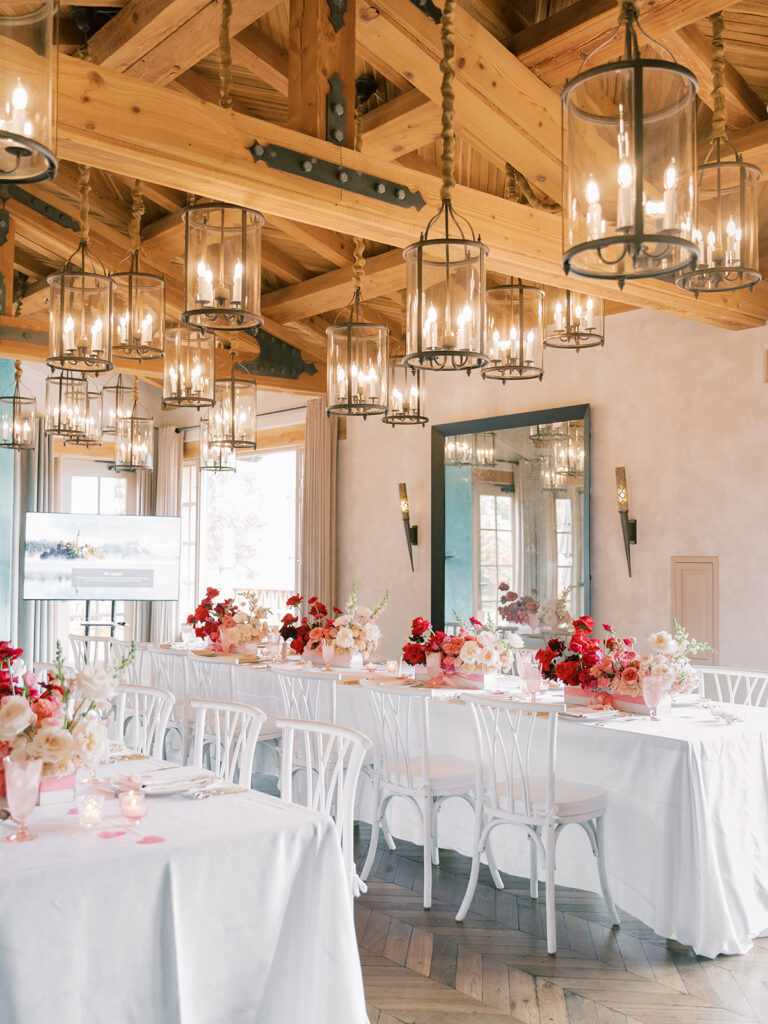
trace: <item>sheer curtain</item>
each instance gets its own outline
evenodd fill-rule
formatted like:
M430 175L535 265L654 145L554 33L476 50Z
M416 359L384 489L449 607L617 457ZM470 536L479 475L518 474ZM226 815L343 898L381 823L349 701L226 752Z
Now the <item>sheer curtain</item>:
M336 511L338 422L336 417L326 415L324 399L312 399L307 402L304 477L302 501L301 564L300 576L301 592L305 598L315 595L330 606L336 599Z
M136 515L152 515L154 507L155 483L155 470L151 472L143 471L136 471ZM136 601L134 605L134 610L132 639L137 642L147 642L150 638L152 611L152 602L146 601ZM155 450L157 453L157 438L155 438Z
M183 434L177 433L175 427L168 426L157 429L155 449L156 454L155 485L156 489L154 511L156 516L179 516L181 509L181 485L183 454ZM152 602L151 610L150 636L152 641L162 642L175 640L179 629L178 614L178 601L172 602Z

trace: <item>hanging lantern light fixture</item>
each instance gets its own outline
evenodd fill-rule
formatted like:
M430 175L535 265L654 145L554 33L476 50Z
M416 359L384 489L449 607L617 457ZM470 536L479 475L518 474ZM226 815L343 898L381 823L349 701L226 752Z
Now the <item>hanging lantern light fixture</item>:
M15 360L15 386L12 395L0 396L0 448L21 449L34 449L36 442L36 402L34 397L21 386L22 372L20 360Z
M133 400L130 415L117 420L116 427L114 470L132 472L139 471L151 471L153 467L154 439L154 421L139 403L139 394L138 379L134 377L132 393Z
M236 355L233 351L230 377L215 380L215 402L207 421L209 443L234 450L255 450L257 446L257 386L255 381L235 377Z
M584 62L583 69L563 90L565 172L563 214L564 247L563 268L576 275L617 281L620 287L629 279L666 276L694 266L697 250L692 236L695 207L696 79L692 72L673 61L671 53L647 37L638 23L637 0L621 0L618 29L613 38L624 32L624 53L620 60L589 68L589 62L605 44L601 44ZM661 53L658 58L641 57L638 32Z
M562 490L566 485L557 456L556 449L551 449L542 455L539 462L540 486L542 490L553 491Z
M729 291L752 287L762 279L759 267L759 249L758 190L761 173L757 166L746 163L727 138L725 114L725 84L724 19L720 12L710 17L713 30L712 42L713 116L710 147L704 162L697 168L697 201L693 237L698 249L698 258L695 268L679 275L676 283L682 288L696 294Z
M45 385L44 433L67 438L73 438L82 433L84 420L87 414L88 402L88 384L86 378L79 372L66 370L52 373L47 379Z
M604 304L602 298L585 293L563 289L547 288L544 297L544 346L548 348L557 348L573 350L579 353L582 349L604 345Z
M88 249L89 227L89 214L90 168L79 166L80 215L80 243L61 270L47 277L50 288L50 325L48 365L54 368L96 375L113 369L111 353L110 283L104 264Z
M128 378L119 373L114 382L103 386L102 393L104 403L103 418L103 434L108 435L114 435L116 431L116 425L119 419L130 416L133 403L133 389Z
M383 418L385 422L392 425L424 425L429 421L424 412L425 400L425 379L423 374L417 373L401 362L390 359L387 410Z
M53 33L55 6L54 0L40 0L36 3L3 4L0 10L0 182L34 182L55 176L58 161L52 151L54 131L54 46Z
M213 406L214 400L215 336L211 333L196 329L176 328L166 333L162 402L165 408L192 407L199 408Z
M465 370L469 372L486 366L489 361L486 345L485 300L485 265L488 249L475 234L469 222L455 212L451 199L454 183L454 153L455 143L453 78L453 17L455 0L445 0L441 21L442 58L442 178L440 210L429 222L419 241L403 250L407 268L406 364L416 369L443 371Z
M264 320L260 313L261 291L261 233L264 220L258 211L224 204L207 203L188 206L184 213L185 227L185 310L181 315L181 322L207 330L238 330L260 327ZM223 109L231 108L232 69L230 39L231 0L222 0L219 54L220 88L220 104Z
M140 228L144 207L140 183L137 179L132 192L132 211L130 229L131 252L127 258L127 270L117 270L110 278L112 326L112 354L127 359L138 360L163 358L164 348L165 312L165 283L163 277L141 271L139 263L141 244Z
M212 472L229 472L236 471L236 449L212 441L210 436L208 419L202 419L200 426L200 469Z
M483 432L475 435L474 440L474 448L473 463L477 467L493 468L496 464L496 437L494 432Z
M568 436L567 423L563 422L552 422L548 423L540 423L532 425L529 429L529 436L532 446L537 450L552 448L556 444L567 442Z
M542 340L543 335L542 322L544 292L540 289L512 279L509 285L501 286L488 289L486 294L487 312L487 332L491 361L482 371L483 378L500 380L504 383L509 380L543 379Z
M474 452L474 439L472 435L449 435L445 441L445 466L471 466L473 462Z

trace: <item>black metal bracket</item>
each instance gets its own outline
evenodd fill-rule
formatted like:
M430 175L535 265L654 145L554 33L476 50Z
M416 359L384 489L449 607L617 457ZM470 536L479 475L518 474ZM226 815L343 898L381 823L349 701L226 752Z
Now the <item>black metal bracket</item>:
M419 191L413 192L403 185L346 168L341 165L315 158L280 146L264 145L255 142L249 149L255 163L263 162L269 167L381 201L393 205L423 209L425 202Z
M620 511L620 513L626 560L627 560L628 572L630 579L632 574L631 569L631 564L630 545L637 544L637 523L635 519L630 519L628 511Z
M441 10L430 0L411 0L411 2L436 24L440 24L442 15Z
M329 81L329 87L326 102L326 137L328 141L342 145L346 145L346 105L344 100L343 83L338 73L334 72Z
M5 209L0 209L0 246L3 246L7 241L10 222L10 213Z
M12 198L21 204L61 226L76 232L80 230L80 223L67 214L41 199L30 194L20 187L11 183L0 184L0 198L5 200Z
M0 328L0 336L4 342L20 342L42 346L47 349L49 336L47 331L39 331L16 327L4 326Z
M347 5L346 0L327 0L329 9L329 19L334 31L338 33L344 24L344 16L346 12Z
M256 328L248 331L259 343L260 351L257 357L248 361L238 360L238 364L247 373L257 375L296 380L303 372L310 376L317 373L317 367L312 363L307 363L303 358L300 351L281 339L260 328Z

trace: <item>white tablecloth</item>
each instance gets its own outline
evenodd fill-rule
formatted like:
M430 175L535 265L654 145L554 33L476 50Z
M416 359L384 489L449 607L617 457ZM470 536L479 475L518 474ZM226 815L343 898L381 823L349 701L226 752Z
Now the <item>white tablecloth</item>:
M164 836L167 842L142 845L134 833L108 839L80 831L66 804L36 809L30 823L41 838L29 844L0 844L0 1018L3 1024L233 1024L364 1024L367 1020L350 900L336 835L329 819L259 793L214 796L201 802L178 796L152 797L142 832ZM121 828L115 800L103 805L115 829Z
M730 708L745 720L727 725L717 721L708 709L674 708L671 717L657 724L639 715L629 724L597 726L563 718L559 734L558 770L562 775L605 787L610 795L607 835L608 864L614 899L619 906L664 936L689 945L701 956L748 952L754 937L768 933L768 709ZM596 866L582 829L568 827L559 839L556 878L558 884L600 892ZM435 751L474 758L471 720L466 706L439 702L432 711L432 740ZM439 815L439 838L441 845L471 854L471 811L463 800L448 801ZM493 849L501 870L526 877L528 872L528 848L522 831L509 828L497 831ZM365 692L356 686L337 687L337 720L371 735L372 720ZM238 668L238 699L275 707L278 689L272 673ZM421 842L417 812L407 801L392 801L390 819L394 835Z

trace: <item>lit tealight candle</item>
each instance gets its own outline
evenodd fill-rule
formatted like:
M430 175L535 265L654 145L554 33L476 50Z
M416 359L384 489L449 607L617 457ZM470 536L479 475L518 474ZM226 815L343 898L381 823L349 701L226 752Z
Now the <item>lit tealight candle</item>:
M147 812L145 796L141 792L130 790L120 794L120 809L123 817L127 819L129 823L138 824Z
M385 667L387 672L390 676L394 676L398 673L399 664L396 660L388 660Z
M85 792L79 795L78 800L78 808L79 824L85 828L91 828L101 824L102 818L102 812L103 796L98 793Z

